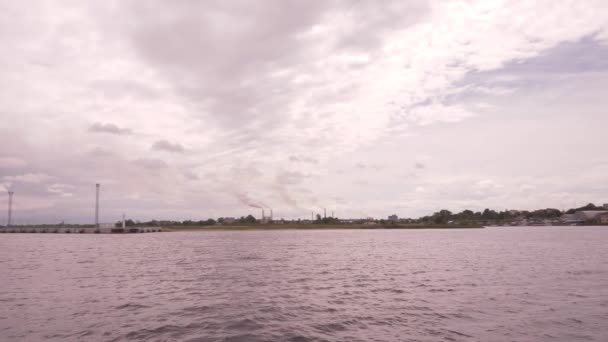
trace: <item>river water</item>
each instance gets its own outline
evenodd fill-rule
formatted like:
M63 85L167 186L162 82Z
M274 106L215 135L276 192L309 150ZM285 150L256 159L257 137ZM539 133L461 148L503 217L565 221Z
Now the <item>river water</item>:
M179 232L131 235L23 234L0 234L0 341L391 341L608 341L608 227L518 227L462 230L400 230Z

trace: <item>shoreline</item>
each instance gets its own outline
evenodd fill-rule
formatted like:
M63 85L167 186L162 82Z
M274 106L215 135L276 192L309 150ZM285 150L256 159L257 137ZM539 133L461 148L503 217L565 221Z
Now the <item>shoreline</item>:
M305 225L291 225L287 224L283 225L275 224L277 225L234 225L212 226L163 226L165 232L178 231L247 231L290 230L415 230L438 229L482 229L486 227L482 225L394 225L378 225L374 226L366 225Z

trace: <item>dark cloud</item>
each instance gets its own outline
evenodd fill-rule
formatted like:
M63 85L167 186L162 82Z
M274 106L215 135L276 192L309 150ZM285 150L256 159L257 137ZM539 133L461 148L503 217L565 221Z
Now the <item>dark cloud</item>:
M166 140L158 140L152 145L152 149L154 150L161 151L166 151L176 153L181 153L185 152L185 149L181 144L177 143L172 143Z
M416 163L415 163L414 167L417 169L424 169L426 167L425 164L421 163L422 162L418 162Z
M121 128L114 124L110 123L102 124L104 123L95 123L90 126L88 130L89 132L98 133L106 133L119 135L123 135L132 134L132 130L125 128Z

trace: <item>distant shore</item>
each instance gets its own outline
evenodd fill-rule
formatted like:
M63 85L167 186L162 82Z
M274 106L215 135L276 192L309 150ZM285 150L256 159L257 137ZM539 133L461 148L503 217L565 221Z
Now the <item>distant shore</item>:
M257 224L253 225L214 225L206 226L200 225L182 226L164 226L165 231L237 231L246 230L356 230L379 230L402 229L480 229L485 227L482 225L436 225L412 224L390 225L340 224Z

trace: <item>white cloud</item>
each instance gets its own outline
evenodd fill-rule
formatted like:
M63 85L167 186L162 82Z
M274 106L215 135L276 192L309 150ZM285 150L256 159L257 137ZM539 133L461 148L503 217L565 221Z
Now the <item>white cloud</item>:
M43 173L27 173L22 175L10 176L6 176L3 178L5 181L37 184L46 182L55 178L56 177Z
M66 184L55 183L53 184L52 184L47 187L47 191L50 193L56 194L62 197L71 197L74 195L68 190L76 188L74 186Z

